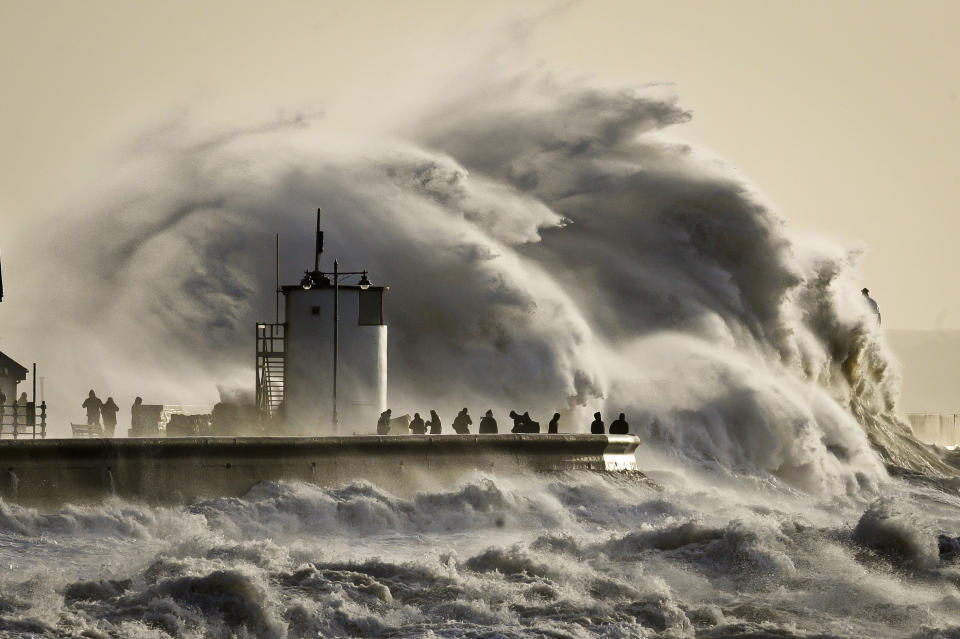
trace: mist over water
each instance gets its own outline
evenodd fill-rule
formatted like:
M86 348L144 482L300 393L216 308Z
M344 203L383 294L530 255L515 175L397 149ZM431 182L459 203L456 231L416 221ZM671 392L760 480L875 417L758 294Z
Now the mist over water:
M17 567L4 576L0 629L68 636L81 630L126 636L486 636L491 632L506 636L909 636L958 626L956 569L938 558L936 534L960 535L956 496L933 487L953 471L938 455L915 441L897 413L898 376L878 325L861 295L856 253L824 239L794 236L766 201L725 164L668 136L691 116L660 88L624 91L525 79L486 87L427 114L388 140L349 142L300 120L205 138L175 126L139 140L105 198L94 198L52 232L44 251L58 258L41 265L20 323L39 359L56 363L65 410L91 386L170 403L213 402L216 385L246 386L252 378L252 324L273 318L273 232L281 233L284 282L295 283L312 262L313 210L323 206L327 264L369 269L373 283L389 285L390 405L396 413L493 409L503 425L508 409L528 410L544 423L555 410L563 412L562 431L586 431L592 412L624 413L643 442L640 464L657 481L582 475L512 479L470 476L457 486L428 486L409 494L367 484L325 489L294 484L264 484L242 499L222 499L173 510L114 503L44 514L0 504L0 559ZM928 481L916 485L889 477L887 467ZM68 353L39 336L73 339Z

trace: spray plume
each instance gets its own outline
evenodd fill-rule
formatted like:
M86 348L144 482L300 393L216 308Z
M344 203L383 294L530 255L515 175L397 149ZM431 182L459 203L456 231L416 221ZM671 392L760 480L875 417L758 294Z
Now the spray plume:
M585 429L592 411L625 412L649 444L680 458L771 477L811 492L848 492L883 481L885 463L926 471L939 464L896 418L897 379L878 329L859 292L855 254L824 241L792 238L771 208L730 170L662 133L691 116L660 90L620 91L519 79L464 97L408 127L401 140L343 149L302 123L176 143L174 134L143 144L109 197L89 204L81 216L69 218L42 250L59 258L45 263L18 328L56 375L66 402L93 384L126 396L149 393L188 404L216 398L215 383L250 385L253 323L272 318L272 237L281 232L287 282L310 265L312 211L324 207L327 255L369 270L376 284L389 284L390 402L396 412L471 406L474 410L522 408L540 416L564 409L567 429Z

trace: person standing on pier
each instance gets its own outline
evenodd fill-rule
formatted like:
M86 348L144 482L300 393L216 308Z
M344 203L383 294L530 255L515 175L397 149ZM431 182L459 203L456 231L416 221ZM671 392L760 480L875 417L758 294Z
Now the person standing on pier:
M629 434L629 424L626 422L624 413L620 413L618 419L611 423L609 431L610 434Z
M419 414L420 413L415 413L414 416L409 425L409 429L411 434L426 434L426 425L424 421Z
M591 425L591 434L605 434L605 428L604 423L601 418L601 413L597 411L594 415L595 419Z
M491 410L487 410L479 425L479 434L498 434L498 426Z
M431 419L427 423L430 427L430 435L437 435L441 434L442 425L438 415L435 410L431 410L430 415Z
M100 419L101 413L102 403L100 399L95 396L95 391L91 389L88 394L88 398L83 402L82 407L86 409L87 413L87 426L96 426L99 430L101 427Z
M454 420L452 425L454 430L457 434L469 434L469 425L472 425L472 419L469 415L466 406L458 414Z
M106 438L114 436L117 419L116 415L119 410L118 406L114 401L112 397L108 397L107 401L101 406L101 411Z
M522 415L523 423L523 430L522 432L531 434L540 432L540 423L535 421L530 417L528 412L526 412Z
M550 421L548 425L548 434L558 434L558 426L560 417L560 413L555 413Z
M135 434L139 434L141 425L140 422L140 409L142 405L142 397L136 397L134 402L131 407L131 431Z
M26 392L22 392L16 403L17 405L16 412L17 432L21 433L25 433L28 422L27 412L28 408L28 401Z

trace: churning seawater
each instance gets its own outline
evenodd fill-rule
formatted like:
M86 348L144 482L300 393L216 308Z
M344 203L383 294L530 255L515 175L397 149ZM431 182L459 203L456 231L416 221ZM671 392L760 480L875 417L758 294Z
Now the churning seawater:
M819 500L772 482L675 469L650 472L651 480L632 475L578 473L504 478L468 473L459 483L400 495L362 482L334 489L294 483L262 483L244 497L215 499L173 509L114 501L92 506L69 506L48 514L0 503L0 634L29 637L422 637L801 637L934 637L960 634L960 567L938 557L937 533L960 534L960 499L931 487L892 480L877 493Z

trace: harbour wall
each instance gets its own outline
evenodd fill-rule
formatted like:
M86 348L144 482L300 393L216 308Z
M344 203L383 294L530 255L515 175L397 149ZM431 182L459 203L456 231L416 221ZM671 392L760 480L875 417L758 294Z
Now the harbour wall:
M537 472L637 470L633 453L640 443L636 436L568 434L548 435L505 434L501 435L439 435L320 437L271 437L249 438L207 437L120 439L0 440L0 495L5 501L40 507L97 501L112 496L160 504L189 503L198 499L221 496L241 496L261 481L295 480L329 487L364 479L402 494L426 486L437 488L474 469L499 474Z
M914 434L917 439L925 443L936 444L942 446L951 446L960 444L960 415L954 414L930 413L916 413L907 415Z

